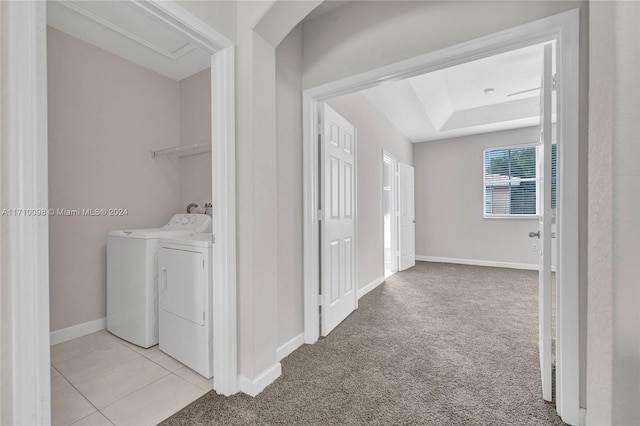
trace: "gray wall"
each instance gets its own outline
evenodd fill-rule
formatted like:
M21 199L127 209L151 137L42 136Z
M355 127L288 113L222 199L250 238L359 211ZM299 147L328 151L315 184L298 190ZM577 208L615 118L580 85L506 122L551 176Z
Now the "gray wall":
M391 124L391 122L360 93L356 93L331 99L327 103L357 129L357 148L356 152L357 170L357 240L358 255L357 259L358 277L358 288L362 288L374 281L384 276L383 239L383 209L382 200L383 164L383 150L394 156L401 162L413 165L413 148L411 142Z
M416 211L416 255L470 260L491 261L538 265L538 253L532 250L532 242L527 233L538 228L538 219L484 219L483 171L484 149L536 143L540 134L537 127L517 129L415 144L414 149Z
M179 82L180 98L180 145L188 145L202 141L210 141L212 129L211 124L211 69L209 68L184 79ZM199 203L204 209L204 204L212 201L212 157L210 151L195 155L180 158L180 211L186 211L186 206L192 202Z
M278 258L278 347L303 332L303 205L302 172L302 131L301 114L302 30L298 25L281 43L276 50L276 90L277 112L277 165L278 235L277 244Z
M179 161L166 158L151 159L150 150L178 145L180 134L180 95L178 83L49 27L48 36L49 186L49 205L54 208L74 208L119 207L128 208L128 215L120 217L68 217L54 216L50 218L50 290L51 330L56 330L105 317L106 307L106 232L115 229L162 226L178 208L180 191Z

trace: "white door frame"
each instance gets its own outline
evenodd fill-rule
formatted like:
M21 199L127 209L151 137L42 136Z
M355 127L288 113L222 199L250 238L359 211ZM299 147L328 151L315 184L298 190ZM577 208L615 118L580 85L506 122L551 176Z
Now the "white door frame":
M213 215L213 232L217 235L213 262L214 350L214 390L227 396L238 392L236 317L235 132L234 43L173 2L131 1L143 12L169 28L179 31L196 45L212 55L212 131L213 191L216 196ZM13 353L13 424L49 424L51 419L50 382L49 266L48 253L49 240L48 220L45 216L37 218L11 217L10 222L11 257L10 262L10 287L12 295L11 334ZM48 172L46 30L46 2L12 2L9 6L10 38L9 43L10 91L11 173L9 188L12 208L27 208L48 209Z
M398 237L399 229L398 219L399 215L398 208L398 195L399 191L398 184L398 165L399 163L396 157L382 149L382 161L385 162L385 159L390 159L392 168L391 173L391 204L392 214L390 219L391 225L390 237L391 241L390 253L391 259L391 276L398 271L399 260L398 257ZM385 243L383 234L383 270L384 268L384 245ZM384 234L384 222L383 224L383 232ZM383 214L383 221L384 219L384 212Z
M557 44L558 138L563 142L558 147L558 206L557 230L558 234L558 283L558 298L556 366L556 405L558 413L565 422L577 425L579 421L579 340L578 201L579 183L578 177L579 71L579 10L575 9L503 31L340 80L305 90L303 94L303 171L304 205L304 315L305 343L311 344L317 342L319 333L318 306L319 273L318 188L318 155L316 143L317 103L328 98L355 92L387 82L403 79L534 44L555 40Z

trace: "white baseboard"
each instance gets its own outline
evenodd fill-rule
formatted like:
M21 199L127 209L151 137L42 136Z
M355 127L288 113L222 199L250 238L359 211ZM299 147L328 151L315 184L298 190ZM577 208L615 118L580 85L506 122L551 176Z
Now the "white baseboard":
M586 426L586 417L587 413L585 408L580 408L579 411L579 426Z
M279 362L297 349L304 344L304 332L296 336L291 339L279 347L277 349L277 358Z
M84 336L91 333L106 329L106 318L101 318L99 319L80 324L70 327L54 331L50 333L50 345L53 345Z
M529 270L538 270L538 265L536 264L517 263L496 261L468 259L450 258L427 256L420 256L416 255L415 259L419 261L436 262L449 263L470 265L483 266L507 268Z
M239 376L240 391L250 396L254 397L261 393L265 388L276 380L281 374L281 364L278 362L261 373L256 378L252 380L243 376Z
M365 295L369 292L373 290L385 281L385 276L381 276L375 279L364 287L359 289L358 292L358 299L362 298Z

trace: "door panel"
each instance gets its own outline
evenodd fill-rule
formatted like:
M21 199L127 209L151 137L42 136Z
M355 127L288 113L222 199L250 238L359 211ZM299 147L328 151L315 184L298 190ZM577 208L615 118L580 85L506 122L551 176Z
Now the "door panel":
M205 299L205 288L206 278L204 266L204 258L202 253L185 250L180 250L163 247L159 250L160 280L160 309L175 315L199 325L204 325Z
M414 168L404 163L399 163L400 199L400 240L399 244L400 248L400 259L399 270L401 271L409 268L415 266L415 223L414 200Z
M539 277L539 340L540 364L543 399L547 401L552 401L552 344L551 327L552 323L551 274L551 225L552 221L551 188L552 172L551 168L552 142L552 45L545 45L540 100L541 109L540 118L540 145L538 151L538 162L540 181L538 189L539 205L539 235L540 240Z
M355 153L356 147L355 128L347 121L325 104L322 110L322 132L325 137L321 138L321 192L323 211L321 226L321 335L326 336L357 307L356 263L356 210Z

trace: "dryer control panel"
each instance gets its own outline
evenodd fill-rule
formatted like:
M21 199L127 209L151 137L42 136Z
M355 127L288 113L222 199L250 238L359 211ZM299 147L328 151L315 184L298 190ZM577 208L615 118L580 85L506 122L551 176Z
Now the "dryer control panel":
M162 228L165 230L191 230L197 233L211 232L211 217L205 214L175 214L167 224Z

